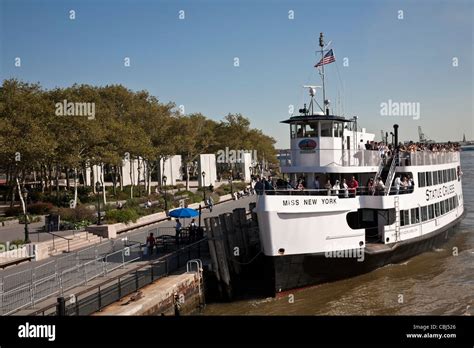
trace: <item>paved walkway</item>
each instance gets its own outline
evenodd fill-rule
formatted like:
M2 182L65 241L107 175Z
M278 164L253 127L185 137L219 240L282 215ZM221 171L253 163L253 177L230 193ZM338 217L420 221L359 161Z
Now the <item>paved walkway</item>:
M213 207L214 208L211 214L208 209L202 209L202 225L204 225L204 218L213 216L217 216L226 212L230 212L236 208L248 208L250 202L255 202L256 198L256 195L245 197L235 201L229 201L218 204ZM0 277L26 270L51 261L55 258L65 256L63 255L57 255L59 256L54 256L41 261L33 261L10 267L0 272ZM169 221L167 220L132 230L128 232L120 233L117 238L122 238L133 233L150 230L151 228L162 227L175 227L175 221L173 220ZM185 219L183 226L184 228L190 223L191 219ZM29 238L34 242L34 234ZM47 234L46 232L41 234ZM197 223L198 218L196 218Z

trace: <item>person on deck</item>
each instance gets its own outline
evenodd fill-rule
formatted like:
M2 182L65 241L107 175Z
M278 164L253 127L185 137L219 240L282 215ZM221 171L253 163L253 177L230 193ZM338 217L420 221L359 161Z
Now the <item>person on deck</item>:
M357 190L359 186L359 184L355 177L356 176L352 176L351 181L349 183L350 193L351 197L355 197L357 192Z
M176 218L175 233L176 231L175 237L176 241L176 245L179 245L180 240L180 235L182 227L182 225L178 218L177 220Z
M156 242L155 238L154 237L153 233L149 233L151 234L147 237L146 242L147 254L150 258L153 253L153 250L155 246Z

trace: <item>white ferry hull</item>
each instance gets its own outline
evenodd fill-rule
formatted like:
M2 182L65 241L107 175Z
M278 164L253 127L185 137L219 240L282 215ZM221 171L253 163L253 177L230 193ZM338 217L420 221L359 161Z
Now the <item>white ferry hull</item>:
M327 257L327 253L319 253L282 256L265 256L265 282L270 292L276 295L293 289L297 289L346 278L366 273L388 264L398 263L424 252L429 251L442 245L451 236L455 233L455 228L463 217L464 213L450 223L427 235L396 243L390 246L384 245L380 248L370 246L362 249L362 253L355 254L351 257L337 257L337 253L331 257Z

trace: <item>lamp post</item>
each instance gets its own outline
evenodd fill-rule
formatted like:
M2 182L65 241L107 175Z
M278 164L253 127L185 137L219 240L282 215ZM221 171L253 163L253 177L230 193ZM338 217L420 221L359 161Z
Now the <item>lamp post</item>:
M233 180L232 176L232 172L231 170L229 178L229 182L231 190L231 194L233 198L233 186L232 184Z
M97 206L98 212L97 225L101 225L101 220L100 203L100 194L102 187L101 183L98 180L95 184L95 186L97 197L97 201L98 205Z
M25 243L30 243L29 236L28 218L27 213L27 206L28 190L25 188L23 188L22 193L24 199L25 209L24 216L25 220L24 225L25 223L24 232L24 237Z
M167 200L167 192L166 185L167 177L164 175L162 178L164 191L164 195L165 209L166 213L168 211Z
M202 175L203 182L202 180L203 196L204 202L206 201L206 197L205 190L206 189L205 182L205 177L206 173L204 171L200 174Z

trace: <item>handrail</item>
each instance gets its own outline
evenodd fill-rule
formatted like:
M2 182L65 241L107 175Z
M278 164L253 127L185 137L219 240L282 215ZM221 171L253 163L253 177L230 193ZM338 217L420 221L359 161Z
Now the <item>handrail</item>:
M391 164L385 183L384 194L388 196L390 189L393 179L394 174L395 176L395 171L397 166L400 158L397 150L396 149L393 155Z
M145 263L132 268L127 271L127 273L109 277L103 281L74 294L76 298L87 293L111 283L121 278L129 276L130 274L142 269L159 263L166 262L167 258L168 258L181 251L181 252L196 245L207 242L209 238L205 237L200 240L191 244L187 245L168 254L162 256L156 259L148 261L144 260ZM29 314L30 316L34 316L43 313L52 308L56 307L58 305L56 303L52 303L41 308Z
M68 248L67 252L70 252L70 241L74 239L70 238L68 238L58 235L57 235L51 232L47 231L46 232L46 233L51 234L53 237L53 249L55 249L55 237L58 237L64 239L68 241L67 244L68 242Z

